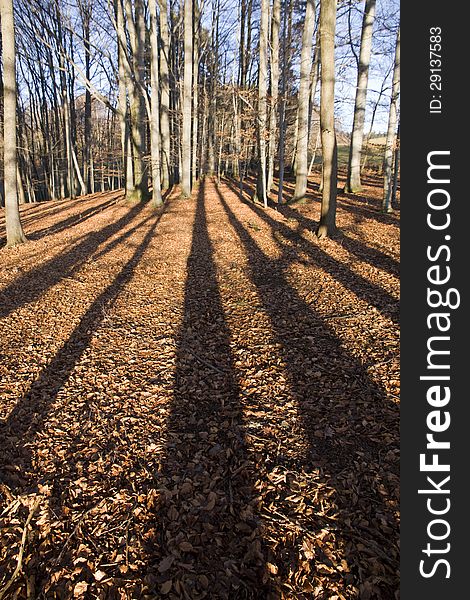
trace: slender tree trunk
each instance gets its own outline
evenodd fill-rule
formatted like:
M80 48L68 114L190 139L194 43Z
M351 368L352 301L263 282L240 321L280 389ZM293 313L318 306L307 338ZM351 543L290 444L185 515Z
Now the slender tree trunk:
M156 5L156 0L149 0L150 23L151 59L151 121L150 125L151 131L151 160L152 182L152 202L155 207L162 206L161 183L160 141L160 119L158 89L159 76L158 61L158 39Z
M207 155L208 123L209 104L207 87L206 86L206 75L204 75L202 85L203 98L202 105L202 120L201 143L199 149L199 161L200 169L202 173L207 174Z
M117 34L118 50L118 68L119 80L118 113L121 135L121 150L122 164L124 175L124 181L126 196L130 196L134 190L133 179L133 169L130 139L128 103L127 96L127 92L130 88L126 52L127 43L125 34L123 9L121 0L115 0L115 7ZM91 189L94 189L93 173L90 173L91 185ZM90 156L90 171L92 171L92 156Z
M216 83L218 75L219 61L219 29L220 7L220 0L213 0L212 34L211 46L212 54L210 64L210 83L209 87L210 91L208 119L208 127L207 131L208 135L207 150L207 171L209 176L214 176L216 168L216 136L218 116L217 99L217 87Z
M87 191L87 186L86 188L85 182L80 171L80 168L74 147L72 144L71 149L71 151L73 164L75 171L76 177L80 186L80 191L81 195L86 195Z
M131 0L125 0L127 20L132 57L132 65L135 83L128 77L130 104L131 133L133 157L133 180L134 188L131 196L132 200L139 201L148 197L148 177L144 160L146 131L145 122L145 106L142 94L143 89L145 62L145 27L142 0L135 0L135 18L133 14Z
M192 183L197 182L197 156L198 134L198 101L199 93L198 84L199 62L199 26L200 14L198 4L198 0L194 0L193 31L194 48L193 51L193 107L192 130L192 167L191 169Z
M223 113L221 119L220 130L221 128L221 134L219 140L219 148L217 166L217 182L220 183L221 177L221 168L223 148L224 141L225 137L224 133L225 121L225 113Z
M95 192L95 183L94 164L93 153L91 153L90 158L90 175L91 193L94 194Z
M4 184L7 245L9 247L25 242L26 238L22 228L19 211L17 185L16 109L17 103L15 56L15 33L13 11L13 0L0 0L0 11L3 53L4 129Z
M92 98L88 87L85 92L84 122L83 167L83 177L86 187L86 193L90 193L91 188L90 181L90 165L91 143L91 129L92 107ZM81 6L85 55L85 76L88 81L91 77L91 71L90 66L91 58L90 53L91 49L90 42L90 25L92 5L90 1L89 3L79 3L80 8Z
M356 93L353 126L350 147L347 178L345 186L345 191L351 193L361 192L362 188L360 176L361 166L361 154L363 142L367 92L368 78L370 60L372 44L372 33L375 16L376 0L366 0L362 26L361 44L358 68Z
M308 124L309 102L310 76L312 64L311 54L315 19L315 0L307 0L304 27L302 41L302 45L300 71L300 80L298 98L298 134L296 154L296 182L293 201L304 200L307 189L308 157Z
M253 64L251 43L252 41L252 22L253 4L254 4L253 0L248 0L247 25L247 34L245 48L245 52L244 81L246 86L251 84L251 65Z
M23 205L26 204L26 197L20 171L18 157L17 158L17 166L16 164L17 179L18 201L19 205Z
M313 130L315 107L315 100L317 91L320 69L320 28L318 27L317 31L314 54L311 72L309 99L308 133L308 148L312 138Z
M279 176L278 199L278 205L283 204L283 192L285 161L285 146L286 124L286 102L287 80L287 71L290 64L287 54L287 48L290 47L290 33L288 33L288 14L291 15L293 0L290 0L288 6L284 3L282 46L282 62L281 95L279 133Z
M238 84L242 89L244 86L244 73L245 51L245 26L247 7L247 0L241 0L240 5L240 30L239 53L239 61L238 80Z
M373 130L373 128L378 107L382 98L384 94L386 78L385 78L382 83L381 89L378 97L373 107L369 129L364 146L362 163L361 166L361 176L366 168L367 163L369 147L370 140Z
M337 163L337 150L334 113L335 87L335 62L334 58L337 0L322 0L320 10L320 37L322 64L321 75L320 117L323 163L321 216L317 234L318 238L327 237L335 232L336 223Z
M272 12L271 37L271 46L272 50L271 61L271 111L270 115L269 155L267 186L267 194L269 195L273 185L276 144L277 122L278 100L279 76L279 40L281 0L274 0Z
M62 115L65 139L67 167L67 189L69 197L73 199L76 195L73 172L72 144L71 131L70 114L67 90L65 70L65 65L62 59L60 60L61 66L61 76L62 108Z
M163 189L167 189L172 185L172 181L170 165L171 149L170 124L170 89L169 68L168 64L170 43L169 41L167 0L158 0L159 5L160 33L160 75L161 111L161 130L163 161L162 162L162 185Z
M400 78L400 30L398 30L396 43L394 69L393 75L390 107L385 152L383 165L384 179L383 203L382 207L384 212L391 212L392 172L392 167L394 147L397 119Z
M321 136L321 130L319 127L316 139L315 144L310 163L308 173L309 177L310 176L315 160Z
M261 0L260 40L259 63L258 92L258 148L259 152L258 161L258 196L263 203L267 208L267 192L266 169L266 135L267 113L267 74L268 34L269 12L269 0Z
M181 185L183 197L190 197L191 193L191 143L192 99L193 49L193 37L192 0L184 0L184 64L183 87L182 126L182 178Z
M396 195L398 183L398 178L400 158L400 121L398 127L395 146L394 164L393 177L393 181L391 203L391 207L393 208L395 204L396 200Z

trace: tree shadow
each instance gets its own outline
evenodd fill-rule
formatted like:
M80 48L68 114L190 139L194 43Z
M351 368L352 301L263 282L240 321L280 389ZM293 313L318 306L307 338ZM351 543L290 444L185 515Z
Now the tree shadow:
M24 305L35 301L50 288L65 278L71 278L86 261L91 259L94 252L109 238L120 231L124 227L131 223L144 207L141 203L132 207L128 212L115 222L111 223L100 230L89 233L65 253L61 253L37 267L30 270L13 281L10 285L0 292L0 318L3 318ZM120 242L116 241L108 246L108 251Z
M392 213L383 213L381 209L382 205L380 199L372 199L365 195L345 193L342 188L338 185L337 191L338 195L338 209L344 210L356 217L377 221L381 223L394 226L399 228L399 219L397 215ZM283 195L283 203L281 210L287 206L295 211L294 205L289 203L292 199L293 191L295 187L295 182L288 180L284 182ZM308 191L306 196L307 202L321 203L321 194L319 190L319 184L310 180L308 182ZM252 177L248 177L244 180L244 184L253 198L256 187L256 179ZM280 209L277 200L277 189L275 186L275 199L271 198L267 201L272 208ZM228 180L233 184L235 180Z
M359 259L367 262L373 266L382 269L392 275L399 277L399 262L387 254L377 249L347 235L343 231L339 231L336 237L337 241L351 253L358 257ZM296 220L299 225L299 234L302 234L303 230L315 232L318 226L318 222L305 216L300 212L288 206L283 206L276 209L287 218Z
M328 521L323 504L310 505L311 515L297 513L287 497L276 501L279 511L289 514L312 534L328 525L340 541L338 545L351 568L355 582L363 586L359 592L381 599L393 599L398 585L398 525L397 521L398 457L398 406L390 402L384 389L372 381L362 363L346 350L334 332L289 284L284 271L289 266L289 258L271 259L260 248L230 207L228 199L236 194L225 195L217 188L219 199L240 241L248 261L248 276L255 285L261 303L269 318L275 338L279 345L282 363L286 365L289 385L296 404L301 425L308 439L309 448L302 465L305 471L313 473L320 468L323 482L334 489L334 497L329 499L338 507L338 514ZM330 568L332 581L343 579L346 588L351 574L340 570L334 572L337 564L326 561ZM325 558L319 550L314 560L325 564ZM288 577L285 564L280 576ZM315 575L315 563L312 568Z
M81 202L80 198L73 200L68 200L48 201L31 204L24 204L19 206L20 215L22 223L25 224L48 215L57 215L77 205ZM5 208L1 209L2 214L0 218L0 227L4 227L5 223Z
M370 305L374 306L380 313L398 324L399 318L398 301L385 290L359 274L354 272L345 264L337 260L321 249L320 245L314 244L302 237L300 232L293 231L287 225L272 218L265 210L253 203L243 202L276 233L295 244L285 247L285 251L291 254L292 259L297 258L303 251L309 258L313 264L321 268L344 286ZM235 193L239 192L229 180L227 186Z
M25 395L20 398L4 423L0 424L0 446L3 450L2 458L3 468L2 480L12 489L20 488L28 484L21 474L30 472L32 459L29 447L33 440L41 431L50 413L50 409L78 362L88 347L93 336L103 320L107 310L113 305L122 290L130 281L136 268L151 240L161 216L161 213L152 224L141 243L110 284L91 304L74 330L39 376ZM119 244L130 236L135 230L129 230L119 238ZM138 228L144 226L154 216L150 216L140 223Z
M74 200L66 199L54 201L48 201L31 204L24 204L20 206L20 216L23 227L27 227L31 224L36 223L46 217L57 217L62 213L67 212L90 202L94 203L93 208L97 206L95 201L103 199L103 203L107 203L112 193L115 198L123 194L121 189L114 192L101 192L79 197ZM0 218L0 243L6 242L5 227L5 212L3 208ZM27 236L31 239L31 233Z
M234 375L234 360L230 346L230 333L224 313L218 284L213 248L209 237L205 204L205 182L201 181L198 192L191 250L187 265L183 320L178 339L173 399L167 426L167 443L159 478L160 505L155 516L156 535L149 545L147 584L156 597L160 597L161 586L169 580L173 581L172 591L182 598L268 598L268 591L263 581L263 558L260 539L260 524L256 515L253 465L250 460L245 446L240 391Z
M113 195L113 197L109 198L109 194L106 200L87 209L71 216L46 228L40 229L28 234L28 239L33 240L37 240L49 235L55 234L84 222L108 208L116 204L121 196L122 198L122 193L118 192Z

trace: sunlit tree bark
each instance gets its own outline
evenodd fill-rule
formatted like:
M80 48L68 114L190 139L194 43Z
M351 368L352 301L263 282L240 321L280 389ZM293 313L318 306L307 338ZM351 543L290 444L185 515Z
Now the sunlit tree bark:
M184 0L184 63L183 86L182 123L182 169L181 188L183 197L189 197L191 194L191 133L192 111L192 102L193 48L193 13L192 0Z
M266 169L266 135L267 113L267 72L268 34L269 12L269 0L261 0L260 40L259 61L258 92L258 197L267 208L267 192Z
M322 181L322 192L321 215L317 234L319 238L327 237L334 233L336 225L337 166L337 145L336 141L334 108L335 94L335 59L334 55L336 22L337 0L322 0L320 8L320 38L322 66L321 71L320 120L323 162Z
M372 33L375 16L376 0L366 0L362 26L361 43L358 68L357 83L353 126L350 147L347 178L344 191L352 193L360 192L362 188L360 175L361 169L361 155L363 140L369 68L372 44Z
M160 154L161 150L160 131L160 122L159 99L158 88L159 76L158 59L159 61L156 4L156 0L149 0L148 5L150 16L151 67L151 120L150 124L151 146L151 163L152 185L152 202L155 207L162 206L161 183L161 161Z
M400 30L398 30L396 39L395 56L391 97L388 124L383 168L384 176L384 180L383 201L382 208L384 212L391 212L392 176L392 168L394 148L396 134L398 107L398 102L400 82Z
M296 182L294 194L294 201L302 200L305 196L307 189L308 157L308 124L309 102L310 77L312 62L312 40L314 31L315 15L315 4L314 0L307 0L303 34L302 39L302 45L300 69L300 78L298 98L298 134L295 159L296 169Z
M22 228L19 210L17 184L17 148L16 113L17 101L15 55L15 33L12 0L0 0L0 11L3 53L3 88L4 110L4 186L7 246L11 247L27 241Z

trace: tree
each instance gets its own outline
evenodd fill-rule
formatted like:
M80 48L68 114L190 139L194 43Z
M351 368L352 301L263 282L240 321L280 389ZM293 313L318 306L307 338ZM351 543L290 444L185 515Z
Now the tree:
M266 208L267 206L267 192L266 169L266 135L267 113L267 74L268 34L269 12L269 0L261 0L261 14L260 27L258 89L258 195Z
M131 84L130 95L131 136L133 155L133 166L134 188L131 199L137 201L148 199L148 174L144 159L146 143L145 101L144 97L145 65L145 36L146 28L145 24L143 0L135 0L133 12L131 0L125 0L126 13L132 59L132 84L130 76L127 81Z
M317 234L319 238L327 237L335 232L337 183L337 149L334 112L335 90L335 57L334 59L337 0L322 0L320 8L320 37L322 66L321 71L320 120L323 162L321 216Z
M158 42L156 4L156 0L149 0L148 4L150 15L150 31L151 53L151 120L150 124L151 146L151 162L152 184L152 202L155 207L161 206L163 202L161 192L161 169L160 156L161 152L160 135L160 124L159 103L158 88L159 74L158 63L159 57Z
M282 66L280 111L279 122L279 173L278 196L278 204L281 205L283 201L284 172L285 170L285 149L286 127L286 111L287 77L287 73L290 67L290 61L288 57L288 49L291 45L291 28L290 23L292 14L293 0L289 0L289 5L284 1L283 27L282 44Z
M360 192L362 188L360 175L361 167L361 155L363 140L369 68L372 44L372 33L375 16L376 0L366 0L362 25L361 43L358 67L356 95L355 102L353 126L350 147L347 178L344 191L352 193Z
M124 16L122 4L122 0L115 0L115 9L116 27L118 50L118 84L119 88L118 105L118 111L121 133L121 154L124 173L126 196L130 197L133 192L134 186L132 154L130 138L129 116L128 103L128 94L131 90L130 73L130 69L127 54L127 43L124 22Z
M395 57L389 115L383 166L384 178L383 201L382 208L384 212L391 212L392 176L392 167L397 123L399 90L400 82L400 29L398 29L395 50Z
M0 11L3 53L3 88L4 110L4 179L7 246L11 247L26 241L26 237L23 231L20 218L17 187L17 134L16 121L17 99L15 55L15 30L13 12L13 0L0 0Z
M308 127L310 78L312 63L312 47L315 19L315 0L307 0L302 41L302 45L300 69L300 78L298 98L298 132L296 152L296 182L293 201L298 201L304 199L307 189L308 157ZM334 55L333 57L333 69L334 67Z
M90 169L91 154L92 102L92 98L90 90L86 88L85 95L84 122L83 155L83 176L86 187L86 193L91 192ZM78 6L82 22L83 38L85 53L85 77L89 80L91 77L91 55L90 32L90 28L92 12L92 5L91 0L78 0Z
M192 87L193 65L193 19L192 0L184 0L184 63L183 86L182 123L182 172L181 187L183 196L188 198L191 194L191 136L192 114Z
M276 146L277 116L278 106L279 68L279 37L281 0L274 0L273 4L271 24L271 106L269 132L269 154L267 185L267 193L269 194L273 185L274 173L274 162Z
M170 89L169 66L169 52L170 46L168 24L168 11L167 0L158 0L159 8L160 30L160 91L161 95L160 99L161 117L160 125L161 127L162 149L163 156L162 167L162 186L165 190L172 185L172 177L170 165L171 157L170 115Z

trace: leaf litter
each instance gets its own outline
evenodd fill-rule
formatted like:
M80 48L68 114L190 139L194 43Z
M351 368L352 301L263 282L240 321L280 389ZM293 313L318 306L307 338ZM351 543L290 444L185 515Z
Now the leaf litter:
M187 202L172 194L163 211L127 205L118 192L89 196L77 201L24 206L22 212L30 243L0 252L0 335L2 340L0 375L0 598L287 598L350 599L397 598L399 577L398 308L398 215L381 215L378 187L371 181L363 197L339 196L337 237L319 242L313 234L319 207L314 191L303 206L263 209L237 197L237 184L205 180Z

